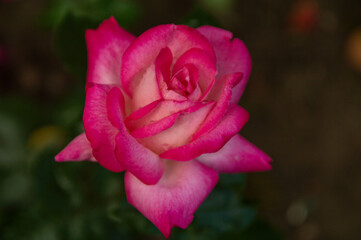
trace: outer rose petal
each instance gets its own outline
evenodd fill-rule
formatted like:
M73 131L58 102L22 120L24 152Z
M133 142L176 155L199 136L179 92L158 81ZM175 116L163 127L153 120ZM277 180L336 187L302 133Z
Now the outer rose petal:
M146 185L131 174L128 171L125 176L125 186L128 202L136 208L156 226L163 234L167 238L169 238L172 227L177 226L184 229L192 222L194 213L199 206L208 195L216 184L218 180L218 173L215 171L194 160L186 162L180 162L168 161L164 175L156 185Z
M251 58L249 53L244 43L240 40L236 38L232 39L232 33L228 31L218 28L210 26L202 26L196 29L209 40L214 48L217 60L218 77L226 74L235 72L239 72L243 73L243 78L241 82L233 89L232 100L233 103L237 103L242 95L248 80L250 74L251 68Z
M158 155L155 154L137 142L133 137L128 134L124 127L123 131L120 131L116 137L116 155L119 160L125 167L128 171L132 173L144 183L147 184L156 184L162 176L164 171L164 163L162 159L159 159Z
M90 83L105 84L120 84L120 72L122 56L125 50L135 38L135 37L121 28L113 17L111 17L103 22L96 30L86 30L86 40L88 52L88 63L87 86L88 88Z
M107 111L107 97L108 87L100 85L94 85L91 87L89 87L86 93L86 97L83 118L84 128L88 139L91 144L93 150L93 154L96 159L102 166L111 171L118 172L123 171L124 167L120 164L116 158L114 153L115 149L115 137L118 131L110 122L108 118Z
M89 142L86 137L85 133L82 133L72 140L55 158L55 160L59 162L68 161L81 161L86 160L95 161L95 159L92 154L92 149Z
M185 161L193 159L199 156L204 153L209 153L216 152L222 148L229 140L232 137L241 130L241 129L248 120L249 115L244 109L236 105L232 104L229 108L227 112L224 117L217 126L206 134L203 135L197 139L185 145L176 148L170 149L160 154L160 158L170 159L180 161Z
M137 142L128 132L125 126L122 118L114 118L112 117L114 123L113 124L117 127L119 131L116 137L115 153L118 160L126 169L131 172L135 175L142 181L146 184L155 184L162 177L164 169L164 165L163 160L159 159L158 155L154 153ZM120 89L115 87L109 91L107 100L108 106L108 118L114 115L118 115L121 117L121 113L123 108L123 98Z
M204 154L198 157L197 159L204 164L214 169L218 172L225 173L237 173L242 172L265 171L272 169L270 164L271 160L266 154L244 138L237 134L220 150L217 152L208 154Z

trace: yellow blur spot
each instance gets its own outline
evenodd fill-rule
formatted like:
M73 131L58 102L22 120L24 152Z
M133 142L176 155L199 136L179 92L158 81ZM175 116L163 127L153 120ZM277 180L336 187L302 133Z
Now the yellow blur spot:
M49 125L37 129L31 133L28 139L28 146L31 150L35 150L36 151L44 149L50 146L55 146L60 145L64 142L65 138L63 131L58 127L53 125Z

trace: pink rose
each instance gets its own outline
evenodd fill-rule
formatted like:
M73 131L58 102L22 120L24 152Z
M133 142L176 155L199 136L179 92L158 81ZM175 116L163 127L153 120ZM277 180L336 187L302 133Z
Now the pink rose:
M72 161L91 160L96 161L108 170L116 172L126 171L125 178L125 187L128 201L159 228L167 239L174 225L184 229L192 222L194 212L211 191L218 181L218 173L232 173L270 170L270 160L268 156L238 134L250 116L245 110L237 105L249 77L251 65L250 56L244 44L237 38L233 39L230 32L210 26L205 26L195 29L181 25L162 25L152 28L136 38L119 26L114 18L107 19L95 30L87 30L86 37L88 52L88 68L85 105L83 119L85 132L77 137L61 152L56 157L56 161Z

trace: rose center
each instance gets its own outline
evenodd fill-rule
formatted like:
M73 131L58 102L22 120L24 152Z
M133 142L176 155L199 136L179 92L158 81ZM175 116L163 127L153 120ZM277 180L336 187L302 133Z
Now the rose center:
M197 84L197 75L194 71L194 69L190 66L184 66L175 73L172 77L168 84L168 89L174 91L183 96L187 96L191 94L195 89Z

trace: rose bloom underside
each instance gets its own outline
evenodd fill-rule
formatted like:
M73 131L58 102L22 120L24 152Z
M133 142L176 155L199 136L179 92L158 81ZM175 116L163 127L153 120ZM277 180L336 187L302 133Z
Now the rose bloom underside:
M271 159L254 145L238 134L248 119L248 113L237 105L246 85L251 70L251 60L247 49L243 43L229 32L215 27L205 26L195 29L181 25L162 25L152 28L136 38L119 26L114 18L107 19L95 30L87 30L86 39L88 54L88 68L86 88L86 96L83 120L85 132L77 137L56 156L56 162L86 160L95 161L110 171L117 172L125 171L125 188L128 201L153 223L168 239L173 225L185 229L191 222L195 211L217 183L219 173L234 173L270 170Z

